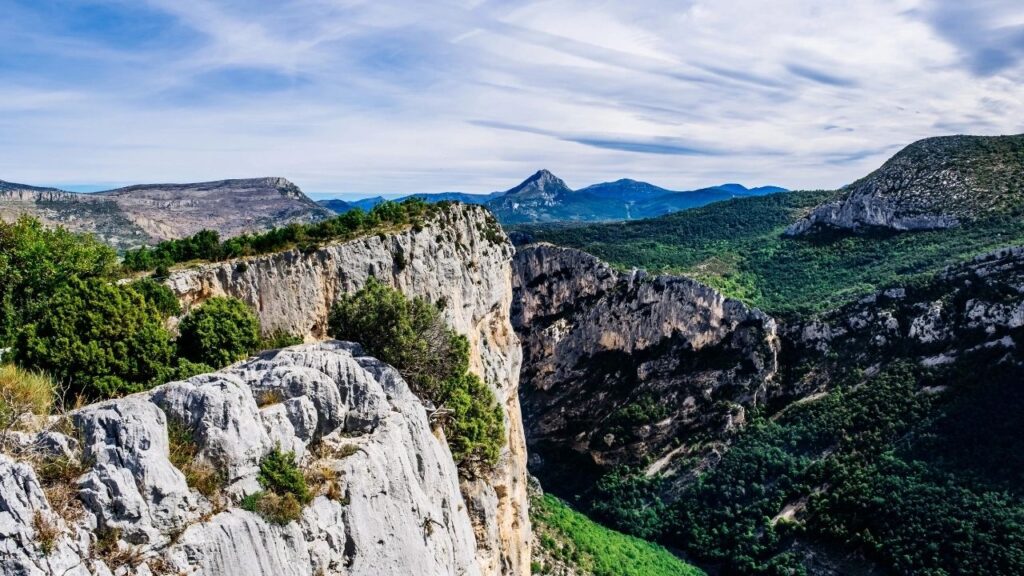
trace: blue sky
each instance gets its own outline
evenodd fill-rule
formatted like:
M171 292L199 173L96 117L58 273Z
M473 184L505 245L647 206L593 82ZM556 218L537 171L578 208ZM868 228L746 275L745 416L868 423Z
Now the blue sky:
M450 190L482 192L509 188L539 168L549 168L575 187L624 176L671 188L687 189L728 181L805 188L836 187L865 174L905 144L922 137L955 133L1004 134L1024 132L1024 4L1018 0L776 0L487 1L337 0L212 1L208 0L0 0L0 179L34 184L111 186L144 182L180 182L269 175L289 177L309 193L399 193Z

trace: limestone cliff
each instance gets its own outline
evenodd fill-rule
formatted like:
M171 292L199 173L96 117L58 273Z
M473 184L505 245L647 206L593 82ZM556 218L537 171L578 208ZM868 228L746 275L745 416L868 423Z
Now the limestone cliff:
M480 574L472 523L459 489L457 472L445 442L432 434L425 409L394 369L361 353L358 345L333 341L268 352L226 370L160 386L147 392L92 405L70 414L71 424L58 424L35 436L22 434L22 449L0 457L0 573L15 576L74 576L118 574L224 576L341 574L345 575ZM257 477L260 460L276 448L294 451L303 466L325 482L297 520L280 525L239 507L242 497L261 490ZM187 430L197 462L216 470L221 483L215 491L204 490L172 462L183 440L171 430Z
M462 482L462 490L473 520L482 574L529 574L530 540L526 478L526 453L519 406L518 385L522 350L508 319L512 299L510 262L514 250L488 211L474 206L454 205L441 211L423 226L348 241L305 252L296 250L230 262L209 264L174 273L167 282L188 308L213 296L227 295L242 299L254 307L266 331L281 330L313 340L324 338L329 308L341 293L358 290L371 275L394 285L408 295L422 297L443 307L443 314L452 327L469 338L471 349L471 370L481 375L504 404L509 436L499 464L491 476Z
M524 247L515 255L513 324L523 340L524 358L521 393L532 469L548 490L571 494L574 488L584 488L599 475L618 464L638 465L651 460L648 471L672 475L684 469L683 462L704 455L705 446L690 443L695 437L720 438L742 423L746 409L764 404L774 393L778 346L774 319L687 278L617 272L588 253L546 245Z

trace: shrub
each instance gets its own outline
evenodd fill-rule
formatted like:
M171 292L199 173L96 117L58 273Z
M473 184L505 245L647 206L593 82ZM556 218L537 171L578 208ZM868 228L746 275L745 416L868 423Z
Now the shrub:
M469 359L469 345L466 339L446 326L437 307L421 298L409 299L395 289L371 277L365 287L353 294L344 295L333 308L328 321L329 334L335 338L360 342L370 354L398 369L417 395L438 407L438 414L454 458L464 472L479 464L491 465L496 462L504 439L503 412L491 390L476 376L468 373Z
M25 368L45 371L61 382L67 383L69 392L90 399L102 399L139 391L152 384L172 366L173 348L161 314L156 307L131 288L96 279L71 279L47 300L35 321L21 328L13 350L15 362Z
M258 347L259 350L272 350L302 344L304 340L301 336L294 335L282 330L279 330L266 337L264 337Z
M178 351L181 356L193 362L203 363L216 367L223 367L246 357L260 343L260 328L258 318L242 301L232 298L216 297L210 299L183 318L179 326Z
M241 503L241 508L258 514L268 521L281 525L285 525L301 518L302 505L294 495L289 493L282 496L272 492L257 492L244 497Z
M259 514L268 521L283 525L301 518L302 507L313 499L313 494L307 484L306 478L295 462L295 452L282 452L278 447L260 461L260 472L258 478L263 491L250 494L243 498L240 505L243 509Z
M468 368L468 342L445 326L437 308L421 298L408 299L399 291L371 277L363 288L356 293L343 295L331 310L328 323L328 331L333 338L360 342L370 354L398 369L414 391L422 397L433 400L440 396L442 382L463 374Z
M443 426L454 460L459 463L492 465L497 462L504 439L503 409L498 405L493 393L476 375L468 372L459 377L453 378L446 382L444 406L451 412L450 417L444 420Z
M71 233L62 228L47 229L36 219L24 216L13 223L0 222L0 347L11 346L20 327L31 322L35 314L43 308L38 304L73 278L112 278L117 268L117 254L91 236Z
M24 370L12 365L1 365L0 370L0 440L4 440L7 432L14 427L26 415L48 415L54 403L54 385L45 375Z
M295 452L283 452L279 449L275 449L261 460L260 465L259 481L262 487L266 490L279 495L292 494L301 504L306 504L312 499L312 495L307 486L304 475L295 462Z
M151 278L144 278L133 282L130 285L135 291L142 295L145 300L150 303L165 317L175 316L181 313L181 308L178 300L171 289Z

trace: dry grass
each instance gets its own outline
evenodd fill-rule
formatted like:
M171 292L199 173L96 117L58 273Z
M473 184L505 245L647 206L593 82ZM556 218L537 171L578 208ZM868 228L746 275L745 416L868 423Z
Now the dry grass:
M294 494L288 493L281 495L268 491L251 494L242 500L241 507L246 510L257 513L266 520L281 525L285 525L300 518L303 506Z
M61 533L59 526L41 512L37 510L34 514L33 519L33 528L35 535L35 539L44 555L49 555L53 550L56 542Z
M114 572L123 567L134 568L138 566L144 561L141 549L139 547L127 545L122 547L120 543L120 529L110 528L98 532L94 548L94 557L101 560Z
M169 457L172 464L182 472L189 487L196 490L212 502L218 503L226 482L223 471L219 470L209 462L199 457L199 448L193 437L192 432L185 426L177 422L172 421L168 423Z
M49 414L54 405L55 387L52 381L46 376L40 373L24 370L13 365L7 364L0 366L0 440L5 440L8 432L24 425L33 416L44 416Z
M259 394L257 398L257 404L259 408L261 408L283 402L285 398L279 389L268 389Z

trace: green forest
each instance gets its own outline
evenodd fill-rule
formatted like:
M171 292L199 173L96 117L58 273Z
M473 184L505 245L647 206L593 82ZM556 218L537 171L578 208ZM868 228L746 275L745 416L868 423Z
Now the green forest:
M953 229L905 233L880 232L863 234L825 233L796 238L783 236L784 229L816 205L835 199L839 191L804 191L730 200L653 219L605 224L562 224L519 226L514 230L529 239L582 249L622 269L643 268L651 272L681 274L700 280L731 296L779 317L797 317L832 309L879 289L924 279L946 266L1002 246L1024 243L1024 219L1016 212L990 216Z

